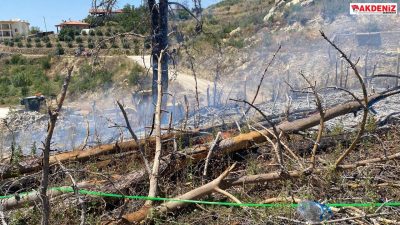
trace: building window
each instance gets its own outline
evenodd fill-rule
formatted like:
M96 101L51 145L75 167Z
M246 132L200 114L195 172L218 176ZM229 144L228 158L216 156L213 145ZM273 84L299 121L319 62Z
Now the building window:
M10 24L2 24L1 28L4 30L9 30L10 28Z
M18 33L18 29L15 29L15 33Z
M3 31L3 36L6 37L11 37L11 32L7 31Z

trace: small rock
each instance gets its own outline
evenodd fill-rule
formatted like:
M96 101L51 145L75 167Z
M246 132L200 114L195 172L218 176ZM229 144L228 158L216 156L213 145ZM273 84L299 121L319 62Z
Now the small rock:
M228 34L231 36L233 36L240 33L241 32L241 28L239 27L233 30Z

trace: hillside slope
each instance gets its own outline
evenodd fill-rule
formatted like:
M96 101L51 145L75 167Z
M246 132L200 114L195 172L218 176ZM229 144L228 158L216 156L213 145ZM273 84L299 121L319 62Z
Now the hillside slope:
M330 48L320 35L319 30L323 30L329 37L339 44L352 59L360 58L358 65L366 76L374 73L392 73L396 71L398 50L398 41L400 37L398 26L400 19L398 15L383 15L379 16L365 15L349 16L349 1L307 0L277 1L248 1L232 0L222 1L206 10L204 14L205 21L204 30L212 35L200 35L193 40L195 49L190 52L196 57L196 70L203 76L212 80L219 79L222 86L226 83L237 85L236 89L254 89L273 54L280 44L282 48L269 71L262 89L267 100L272 97L272 87L279 86L283 89L282 93L288 93L288 88L284 81L294 84L296 88L303 83L297 74L302 71L308 74L321 84L328 85L336 85L338 73L346 74L348 69L337 53ZM377 31L381 43L375 46L361 43L358 39L360 34ZM357 80L350 74L347 87L357 87ZM382 87L390 85L391 80L380 80L374 86ZM217 37L221 47L220 52L212 37ZM188 67L187 59L182 59L181 63L184 67Z

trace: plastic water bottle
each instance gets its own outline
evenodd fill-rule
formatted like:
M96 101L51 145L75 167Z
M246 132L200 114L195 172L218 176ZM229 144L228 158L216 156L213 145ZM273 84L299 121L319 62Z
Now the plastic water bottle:
M298 212L306 221L311 222L319 222L330 219L333 215L332 211L331 210L328 206L315 201L306 200L299 203L297 209Z

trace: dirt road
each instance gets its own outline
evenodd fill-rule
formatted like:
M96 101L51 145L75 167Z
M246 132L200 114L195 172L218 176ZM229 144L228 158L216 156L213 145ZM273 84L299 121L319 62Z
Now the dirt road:
M176 82L182 86L184 88L189 91L195 91L195 82L194 77L193 75L189 75L178 71L177 74L176 79L171 82ZM212 87L213 83L207 80L199 78L197 78L197 83L199 95L200 94L206 95L208 86ZM127 57L131 59L140 65L146 68L150 68L150 57L151 56L147 55L144 56L144 60L142 56L129 56Z

